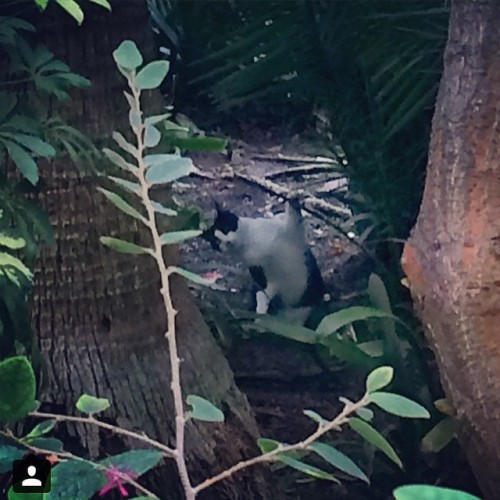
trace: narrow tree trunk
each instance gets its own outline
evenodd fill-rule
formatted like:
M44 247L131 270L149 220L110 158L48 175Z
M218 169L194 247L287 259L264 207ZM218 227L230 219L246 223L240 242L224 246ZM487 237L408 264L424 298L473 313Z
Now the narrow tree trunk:
M426 331L437 358L445 390L457 411L460 427L459 437L485 495L491 499L499 499L500 481L500 332L500 124L500 2L496 0L455 0L452 5L451 21L444 61L444 70L433 123L432 138L424 197L416 226L404 252L403 265Z
M44 166L42 174L47 184L41 199L54 224L57 242L55 248L43 251L36 275L33 318L48 369L42 400L56 409L72 412L77 399L83 392L109 398L112 406L106 417L124 427L139 430L173 445L174 423L167 345L165 338L166 319L159 291L160 282L155 263L148 257L119 254L103 247L97 239L102 235L119 236L134 242L144 237L142 226L118 211L96 191L96 178L78 172L70 162L59 160ZM173 283L174 301L178 310L177 327L180 346L181 374L185 394L195 393L207 398L223 409L226 419L225 424L189 423L187 430L187 451L194 484L251 454L258 453L255 443L258 431L248 403L236 386L230 369L193 301L184 282L178 280ZM91 89L76 93L70 109L70 118L96 138L108 138L114 129L126 129L128 124L123 82L113 63L112 52L123 39L134 39L146 54L151 37L145 2L120 0L113 3L113 14L85 3L86 18L83 28L78 28L68 15L58 15L55 9L45 16L41 32L48 45L76 71L90 78L94 84ZM235 499L269 498L264 469L256 468L207 492L200 498ZM122 451L125 444L115 437L83 426L67 428L70 448L95 457ZM171 464L148 476L148 483L162 499L182 499L176 473Z

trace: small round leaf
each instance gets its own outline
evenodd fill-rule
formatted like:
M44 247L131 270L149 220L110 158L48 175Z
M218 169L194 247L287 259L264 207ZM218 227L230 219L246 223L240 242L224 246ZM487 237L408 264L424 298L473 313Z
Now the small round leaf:
M76 404L77 409L84 413L91 415L104 411L110 407L110 404L108 400L104 398L99 398L89 395L85 394L81 396Z
M142 55L134 42L130 40L124 40L119 46L113 53L113 57L117 64L124 68L128 70L133 70L142 65L143 61Z
M159 87L162 82L166 76L169 69L169 65L168 61L155 61L148 64L140 70L136 77L136 85L138 89L145 90L150 90Z
M393 378L394 373L394 369L389 366L381 366L372 371L368 376L366 382L366 389L368 393L371 393L379 390L385 387L390 384Z

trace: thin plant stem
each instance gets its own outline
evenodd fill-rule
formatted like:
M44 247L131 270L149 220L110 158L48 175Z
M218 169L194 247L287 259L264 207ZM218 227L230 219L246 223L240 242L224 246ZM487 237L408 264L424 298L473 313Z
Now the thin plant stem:
M73 460L83 462L90 464L93 468L104 471L109 470L106 466L84 459L66 451L58 451L48 450L36 447L29 444L22 440L21 444L35 454L50 456L55 456L59 459L66 460ZM114 474L124 482L134 486L136 490L151 498L159 498L155 494L143 486L128 475L117 470L114 470ZM17 439L9 433L0 432L0 435L5 435L15 439ZM67 420L65 417L59 420ZM36 417L41 415L32 415ZM96 423L92 421L88 423Z
M145 178L147 166L143 157L145 148L143 137L145 127L142 121L137 127L133 127L137 140L137 153L136 158L138 167L137 176L141 186L141 198L147 212L147 223L153 239L153 247L151 254L156 261L161 277L161 291L167 316L167 329L165 334L168 344L171 369L171 388L174 400L175 418L175 447L174 456L187 500L195 500L196 494L190 482L184 451L186 418L184 410L182 388L180 378L180 361L178 353L175 318L177 313L172 300L169 278L172 272L166 265L163 256L163 247L156 223L156 216L154 208L149 196L149 185ZM129 76L129 83L137 110L140 110L140 93Z
M83 417L63 415L36 411L32 411L29 415L34 417L52 419L61 422L72 422L93 425L106 429L118 435L123 435L143 442L163 452L167 456L173 458L175 455L175 450L149 437L145 434L141 434L98 420L93 417Z
M301 450L305 449L315 441L325 434L333 430L339 430L343 424L347 423L349 416L361 408L369 404L369 396L366 394L356 403L346 402L342 411L332 420L319 425L316 431L303 440L297 443L286 445L281 444L271 451L250 459L242 461L197 485L193 490L197 493L232 475L237 472L260 463L279 460L279 454Z

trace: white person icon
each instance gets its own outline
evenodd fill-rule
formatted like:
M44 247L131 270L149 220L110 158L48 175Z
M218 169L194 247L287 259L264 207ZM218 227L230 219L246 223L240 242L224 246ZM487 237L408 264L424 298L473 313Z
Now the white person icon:
M51 465L49 461L43 458L39 458L33 454L29 454L21 460L16 460L13 464L13 491L16 493L24 493L49 492L51 485Z
M36 475L36 466L32 465L29 465L27 469L27 473L29 477L23 480L22 482L22 486L42 486L42 481L34 477L32 477Z

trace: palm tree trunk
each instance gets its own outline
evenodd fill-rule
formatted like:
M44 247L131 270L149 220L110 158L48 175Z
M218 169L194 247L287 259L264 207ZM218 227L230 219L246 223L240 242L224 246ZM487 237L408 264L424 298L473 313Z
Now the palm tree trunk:
M102 246L97 239L102 235L116 235L132 241L140 237L143 229L108 203L96 190L96 178L79 172L68 160L58 160L44 165L41 172L47 184L40 198L54 225L57 241L55 247L42 252L37 270L33 307L33 321L47 366L42 399L50 409L72 412L77 399L83 392L108 398L113 404L106 417L124 427L140 430L167 443L173 443L174 420L165 329L165 316L159 291L159 277L152 259L115 253ZM122 92L123 80L116 70L111 54L123 39L133 39L146 55L151 46L146 2L121 0L114 2L112 15L85 2L86 19L82 28L78 28L73 20L56 8L43 16L39 32L50 48L76 71L92 79L93 88L75 93L68 117L95 138L108 138L114 129L126 129L128 119ZM174 302L178 310L177 325L180 348L181 374L185 394L195 393L207 398L223 409L227 421L223 424L189 423L187 430L187 451L193 484L256 452L257 427L246 399L236 386L230 369L183 282L179 280L173 282ZM256 468L208 491L199 498L235 499L270 498L266 469ZM95 457L116 453L131 445L90 427L67 427L66 443L71 450ZM171 465L150 473L146 482L163 499L182 499L175 469ZM173 263L175 256L172 252L169 257Z
M460 425L459 437L485 495L489 499L499 498L500 482L500 339L500 150L498 145L500 115L500 4L497 0L455 0L452 5L451 21L444 61L444 69L434 117L430 153L424 197L416 226L404 252L403 264L428 337L436 355L446 393L455 407Z

